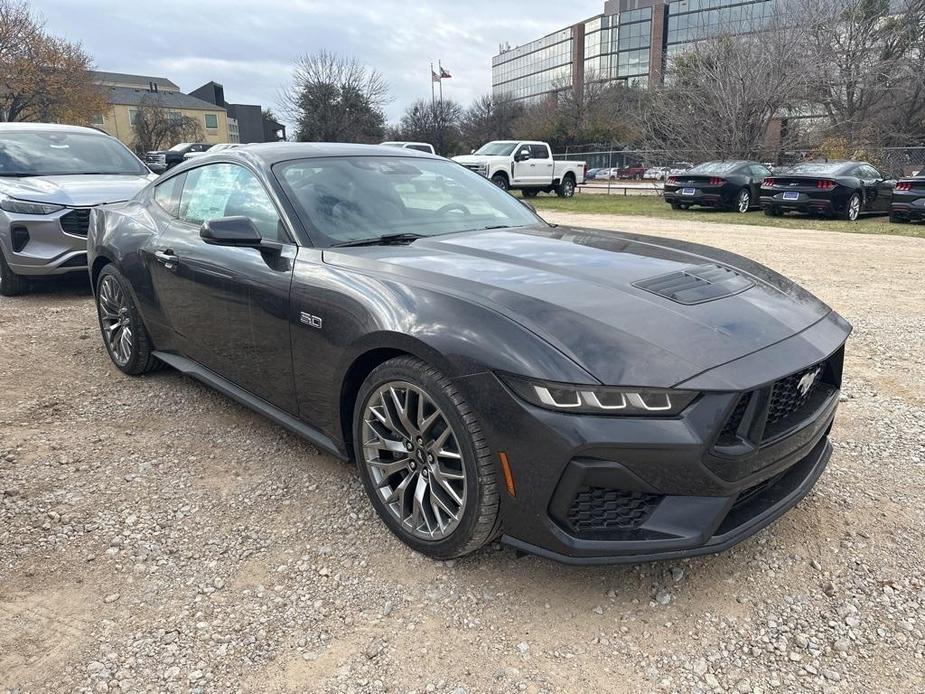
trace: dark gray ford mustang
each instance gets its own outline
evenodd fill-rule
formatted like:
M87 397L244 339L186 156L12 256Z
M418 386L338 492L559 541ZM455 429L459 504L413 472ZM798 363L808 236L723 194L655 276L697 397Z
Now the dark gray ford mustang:
M338 456L355 460L373 506L390 529L412 548L436 558L460 557L497 537L519 549L574 563L636 562L720 551L749 536L791 508L812 488L830 457L828 438L839 398L844 346L851 328L840 316L794 283L758 264L721 250L666 239L550 226L519 201L456 163L408 150L350 145L255 145L198 158L172 170L128 203L95 211L88 240L91 271L104 343L116 367L134 376L165 363L209 384Z

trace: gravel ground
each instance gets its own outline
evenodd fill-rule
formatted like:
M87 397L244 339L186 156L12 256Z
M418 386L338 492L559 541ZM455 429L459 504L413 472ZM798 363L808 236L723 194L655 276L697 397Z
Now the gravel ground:
M846 364L845 398L833 435L836 453L814 493L778 523L726 554L687 561L614 568L568 568L495 546L459 562L436 563L409 552L375 519L354 470L195 382L168 370L139 380L123 377L108 363L98 336L91 299L80 284L59 285L23 299L0 299L0 691L61 691L578 692L625 691L838 692L925 691L925 550L923 544L925 373L921 358L925 328L925 241L914 239L598 216L579 218L548 214L551 221L662 234L717 245L754 257L796 279L834 306L856 325Z

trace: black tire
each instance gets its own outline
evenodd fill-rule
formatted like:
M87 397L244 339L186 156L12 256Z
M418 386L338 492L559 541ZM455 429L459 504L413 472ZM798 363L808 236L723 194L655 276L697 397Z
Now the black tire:
M536 189L524 189L522 192L523 197L528 198L536 198L540 191Z
M893 214L889 214L889 219L890 223L905 224L910 222L908 218Z
M508 178L503 174L498 173L491 178L491 182L501 189L505 191L510 191L510 186Z
M773 207L766 207L763 211L766 216L773 217L780 217L784 214L777 208Z
M2 249L0 249L0 296L11 297L22 295L28 290L28 283L27 279L14 273L9 267L4 257Z
M574 178L571 174L567 174L557 188L556 191L557 196L561 198L570 198L574 196L576 188L576 182Z
M104 267L98 276L95 291L95 300L101 333L105 347L114 365L127 375L137 376L156 370L162 366L162 362L152 355L153 349L149 335L131 294L128 281L124 277L112 264ZM124 298L123 315L130 330L129 355L127 359L119 358L111 345L104 324L104 309L101 302L101 290L105 282L114 282L122 290Z
M356 464L370 500L377 513L389 529L409 547L433 559L451 559L474 552L495 538L500 533L499 492L496 474L496 466L475 414L452 382L437 370L414 357L407 356L393 359L374 369L364 382L358 394L353 419L353 439ZM458 524L450 534L440 540L426 540L412 534L386 505L376 488L364 457L364 415L368 403L380 387L394 381L409 383L423 391L443 412L457 439L466 478L465 504Z
M863 201L858 193L853 193L849 198L847 203L846 203L844 211L839 214L838 217L846 221L855 221L860 217L860 213L863 207Z

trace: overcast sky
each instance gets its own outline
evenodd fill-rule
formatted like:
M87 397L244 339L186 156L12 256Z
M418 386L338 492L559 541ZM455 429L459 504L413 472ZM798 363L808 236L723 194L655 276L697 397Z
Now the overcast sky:
M444 94L466 104L491 88L490 62L501 41L519 45L603 11L603 0L532 0L528 3L502 0L224 0L33 0L32 4L53 33L81 42L94 58L99 70L168 77L187 92L212 79L224 85L226 101L275 107L280 89L289 80L292 65L300 55L324 48L352 57L381 71L389 83L394 100L386 110L390 121L396 121L407 104L416 99L430 96L429 64L441 60L454 79L444 82Z

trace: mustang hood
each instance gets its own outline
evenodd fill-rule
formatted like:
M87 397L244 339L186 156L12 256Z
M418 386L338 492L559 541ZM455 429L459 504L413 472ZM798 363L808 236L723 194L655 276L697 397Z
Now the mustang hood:
M325 262L403 276L479 302L511 318L558 348L601 382L610 385L668 387L684 381L704 371L755 352L801 332L829 314L832 310L797 285L759 264L721 250L664 239L558 227L454 234L401 246L332 249L325 252Z
M43 176L16 178L0 178L0 192L14 198L30 201L76 207L94 206L102 204L125 201L131 198L153 179L147 175L66 175L64 176Z

